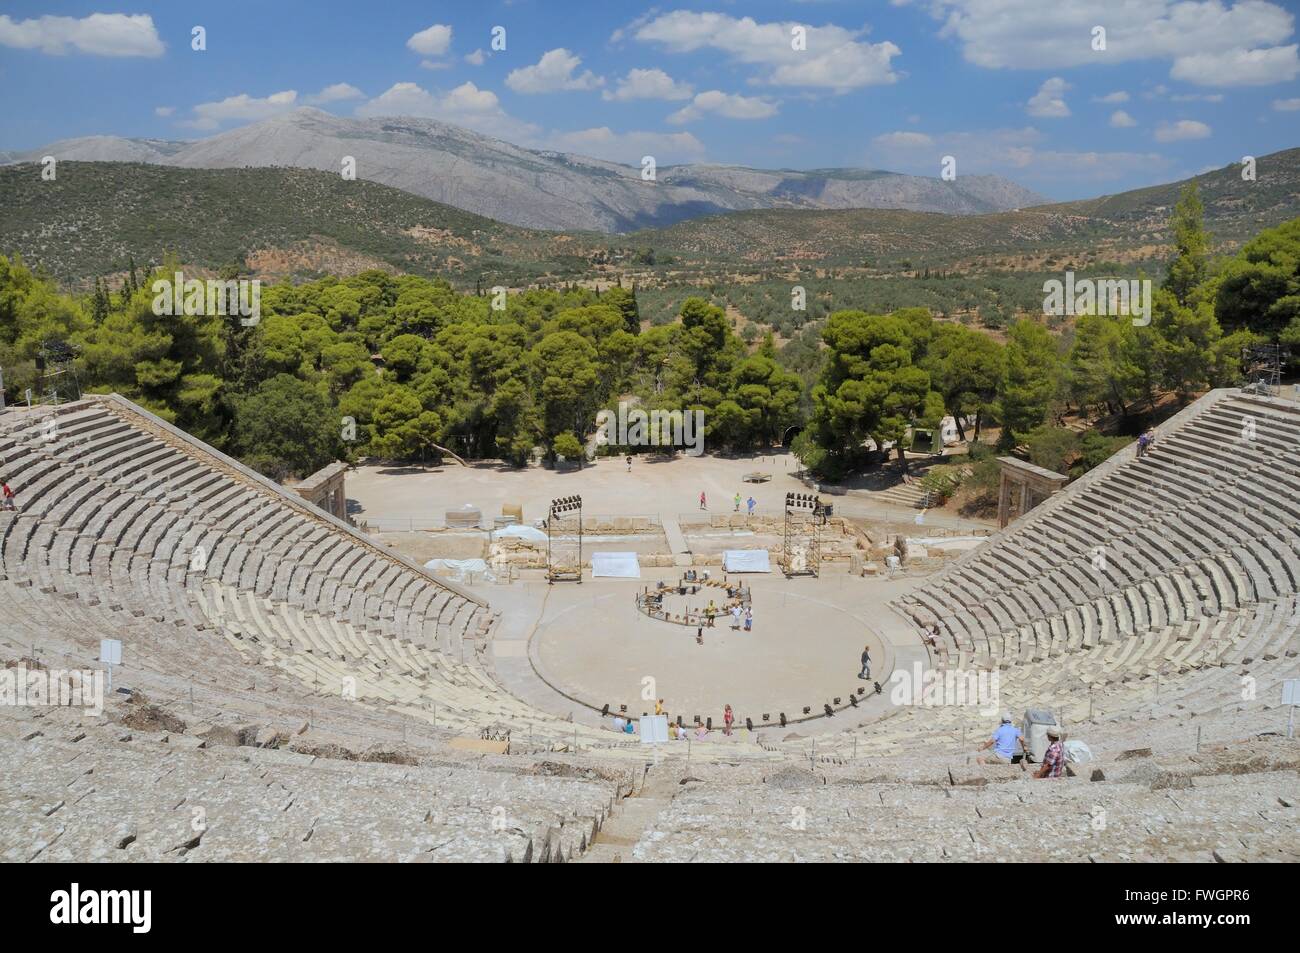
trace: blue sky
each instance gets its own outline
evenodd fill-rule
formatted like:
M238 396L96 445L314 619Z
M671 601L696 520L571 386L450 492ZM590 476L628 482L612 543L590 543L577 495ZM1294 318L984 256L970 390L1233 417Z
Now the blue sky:
M850 2L660 4L548 2L406 3L301 2L133 3L124 6L96 3L0 3L0 149L30 149L64 138L97 134L182 139L206 136L309 104L343 116L423 115L455 122L529 147L558 149L631 163L650 153L660 164L703 161L773 168L866 167L937 176L943 156L955 156L958 174L996 172L1058 200L1094 195L1165 181L1300 144L1300 58L1297 54L1296 0L877 0ZM192 27L206 28L206 51L191 50ZM493 28L504 28L505 50L492 50Z

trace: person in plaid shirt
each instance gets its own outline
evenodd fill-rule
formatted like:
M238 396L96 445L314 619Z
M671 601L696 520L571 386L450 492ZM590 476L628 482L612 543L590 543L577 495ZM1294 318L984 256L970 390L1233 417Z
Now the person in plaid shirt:
M1061 731L1058 727L1054 726L1047 729L1046 733L1051 742L1045 753L1041 766L1033 776L1035 778L1061 778L1065 760L1063 745L1061 739Z

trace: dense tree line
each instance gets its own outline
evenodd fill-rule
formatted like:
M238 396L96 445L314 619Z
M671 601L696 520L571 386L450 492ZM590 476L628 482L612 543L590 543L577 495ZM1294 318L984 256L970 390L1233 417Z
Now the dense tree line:
M746 451L785 440L791 427L803 426L795 448L804 463L826 476L843 475L879 461L882 446L906 447L914 427L933 427L951 413L965 436L978 441L983 428L996 423L1004 446L1026 444L1049 460L1068 439L1045 432L1068 406L1136 418L1164 391L1186 400L1199 391L1239 380L1243 346L1256 340L1300 344L1300 219L1261 233L1228 262L1212 260L1194 185L1173 212L1174 253L1146 325L1115 315L1081 314L1057 334L1044 321L1021 319L998 335L935 317L930 307L901 307L883 313L844 307L797 331L778 351L771 334L738 336L721 306L690 296L673 307L675 320L645 328L636 292L618 287L601 292L573 287L511 294L459 293L444 281L378 272L263 288L260 321L246 328L235 316L157 313L151 284L178 267L166 261L155 276L130 272L116 291L99 281L86 296L60 293L51 280L16 260L0 257L0 357L9 401L42 384L36 363L43 341L67 341L77 350L76 370L85 391L117 391L271 475L304 474L338 456L420 460L450 451L468 459L498 458L520 466L535 453L576 457L588 447L598 411L628 397L647 410L703 410L708 449Z
M152 276L129 279L119 293L97 289L82 300L63 294L17 261L0 260L0 356L10 398L37 384L36 359L42 340L64 340L78 348L77 370L85 391L118 391L197 436L276 476L306 473L338 455L372 455L390 459L430 459L446 449L467 458L499 458L522 465L538 446L546 455L581 453L600 410L632 397L643 409L702 410L709 449L749 449L777 441L798 416L801 378L778 364L770 340L751 354L720 309L694 298L682 302L679 322L642 332L635 295L630 290L531 290L495 301L492 295L456 293L446 282L372 271L349 278L263 288L260 321L246 328L236 316L155 314ZM176 266L167 263L158 274L169 278Z

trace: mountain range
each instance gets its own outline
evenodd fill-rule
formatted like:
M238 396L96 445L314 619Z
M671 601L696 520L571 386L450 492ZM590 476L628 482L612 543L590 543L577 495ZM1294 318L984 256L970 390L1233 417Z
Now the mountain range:
M965 215L1007 211L1045 203L1047 199L997 175L963 176L954 181L864 169L766 170L724 165L689 164L657 168L654 181L644 181L641 168L568 153L528 149L445 122L419 118L343 118L310 107L194 141L182 141L95 136L64 140L34 150L0 152L0 164L34 162L49 154L62 161L135 162L194 169L289 167L340 173L345 156L355 159L356 178L385 185L508 224L537 229L618 233L671 225L700 216L735 211L771 209L887 209Z

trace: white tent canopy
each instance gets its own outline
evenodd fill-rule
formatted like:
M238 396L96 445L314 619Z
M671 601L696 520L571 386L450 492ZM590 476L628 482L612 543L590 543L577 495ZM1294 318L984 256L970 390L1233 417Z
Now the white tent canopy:
M764 549L750 549L746 550L726 550L724 556L724 569L728 572L759 572L766 573L771 571L768 551Z
M592 577L639 578L641 574L637 554L633 552L597 552L591 556Z

